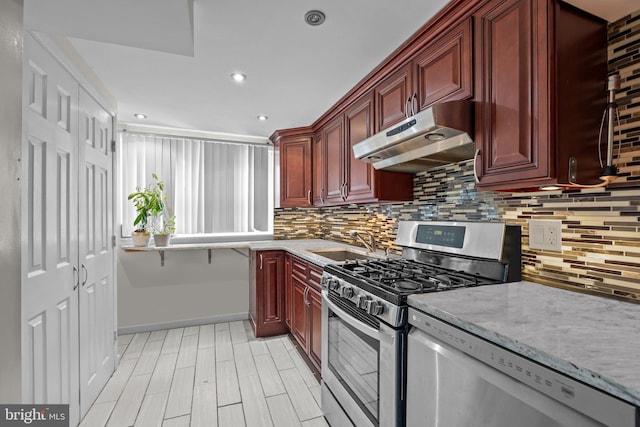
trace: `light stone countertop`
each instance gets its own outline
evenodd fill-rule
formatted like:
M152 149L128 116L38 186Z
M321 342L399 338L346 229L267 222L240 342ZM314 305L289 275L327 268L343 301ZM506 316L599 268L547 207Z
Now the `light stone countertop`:
M454 290L445 292L411 296L408 300L410 306L445 321L471 333L636 405L640 406L640 305L632 303L545 286L528 282L513 283Z
M265 240L221 242L207 243L187 243L171 244L168 246L157 246L135 247L129 244L124 244L119 247L124 251L147 252L169 252L174 251L197 250L234 249L243 250L285 250L292 254L321 267L327 264L337 262L320 255L309 252L309 250L345 249L365 255L384 258L384 251L379 250L374 253L367 252L365 248L327 240L317 239L301 239L299 240Z

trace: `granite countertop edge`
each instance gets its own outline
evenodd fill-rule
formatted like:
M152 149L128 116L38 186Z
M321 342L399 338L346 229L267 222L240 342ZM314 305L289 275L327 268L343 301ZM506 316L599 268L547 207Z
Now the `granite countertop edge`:
M640 406L640 390L623 384L600 373L580 365L560 356L543 350L511 336L503 334L475 322L460 312L453 313L437 307L437 303L429 304L423 296L412 296L407 300L410 306L477 336L552 369L567 375L572 378L594 387L633 405ZM519 285L523 284L541 287L543 293L545 288L563 292L572 292L525 281L508 284L511 285ZM588 297L597 298L601 297L588 295ZM620 304L629 304L621 301ZM486 304L492 304L488 300Z

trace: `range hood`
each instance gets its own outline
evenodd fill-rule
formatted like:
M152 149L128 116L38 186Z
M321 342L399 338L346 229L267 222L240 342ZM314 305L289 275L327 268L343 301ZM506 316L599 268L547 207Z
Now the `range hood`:
M401 122L392 128L380 132L353 146L353 151L356 158L372 163L374 169L381 169L405 172L415 172L427 170L431 168L473 158L475 150L475 145L470 135L473 135L473 101L465 101L444 102L436 104Z

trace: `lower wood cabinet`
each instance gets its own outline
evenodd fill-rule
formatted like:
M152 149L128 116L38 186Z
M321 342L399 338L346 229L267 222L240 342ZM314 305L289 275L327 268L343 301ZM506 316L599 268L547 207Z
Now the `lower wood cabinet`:
M292 271L291 304L292 315L291 332L303 351L319 372L321 368L321 315L322 309L321 286L320 282L322 274L321 268L292 256Z
M250 306L250 318L256 337L261 337L285 334L289 331L286 323L285 274L285 251L251 251Z

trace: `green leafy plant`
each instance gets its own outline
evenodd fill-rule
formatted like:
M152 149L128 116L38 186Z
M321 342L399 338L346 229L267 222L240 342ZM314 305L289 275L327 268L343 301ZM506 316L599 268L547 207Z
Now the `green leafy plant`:
M162 235L171 234L175 233L175 215L171 215L169 216L165 215L162 219L162 226L160 227L153 226L153 233Z
M158 175L152 173L153 181L148 187L142 188L138 186L135 192L129 194L128 199L132 201L136 209L137 214L133 224L138 232L147 232L151 231L151 220L162 214L164 210L166 199L166 195L163 194L164 186L163 182L159 180Z

